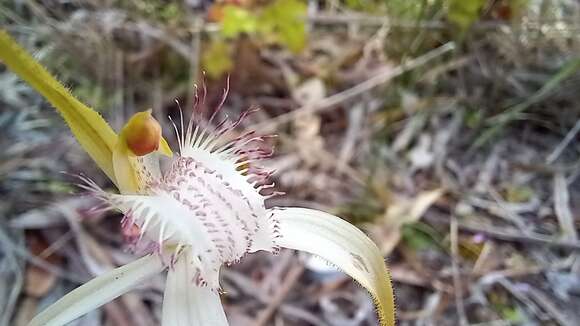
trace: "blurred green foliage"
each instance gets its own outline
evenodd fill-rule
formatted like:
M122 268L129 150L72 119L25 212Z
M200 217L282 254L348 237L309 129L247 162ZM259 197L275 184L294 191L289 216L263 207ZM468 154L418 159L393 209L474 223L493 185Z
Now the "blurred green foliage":
M306 17L307 5L301 0L275 0L257 8L250 8L234 5L227 5L222 8L222 16L219 21L220 29L220 34L213 36L205 50L203 56L202 63L210 78L218 78L233 67L233 61L231 57L231 43L243 35L247 36L263 45L275 44L283 46L295 54L303 50L306 45L307 34L306 27Z
M258 28L259 20L257 16L246 9L238 6L228 5L223 10L223 17L221 23L221 35L227 38L234 38L243 33L252 34L256 32Z
M362 194L351 201L342 205L337 208L339 215L348 217L348 220L352 223L358 225L372 222L383 216L385 209L384 204L379 197L371 185L368 183Z
M221 35L226 38L235 38L242 34L265 38L268 43L277 43L285 46L292 51L296 53L302 50L306 43L306 28L305 23L307 6L301 1L297 0L277 0L256 11L232 5L226 6L223 10L223 18L221 22Z
M448 0L447 16L450 22L456 25L460 29L460 33L464 33L479 17L482 9L487 2L487 0Z
M116 2L116 6L127 9L127 11L131 13L136 17L143 17L163 23L168 24L172 24L183 21L186 17L186 12L178 2L169 2L161 0L133 1L120 0Z
M534 192L532 188L528 186L518 186L514 185L512 186L508 186L505 192L505 197L508 202L513 203L518 203L525 202L529 200L534 196Z
M424 250L432 248L433 249L442 247L441 242L442 242L441 237L438 232L428 225L422 222L418 222L411 224L403 225L401 232L402 237L402 241L411 248L418 251Z
M364 11L377 14L383 12L398 18L410 19L414 19L420 16L421 12L423 12L428 5L430 5L427 0L414 1L402 0L345 0L345 4L348 8L359 11Z
M296 0L277 0L263 10L259 16L258 21L258 29L264 36L274 42L280 43L295 53L299 52L306 46L306 15L307 7L303 2Z
M542 87L519 103L515 105L504 108L501 113L486 120L487 127L482 133L474 142L472 146L472 150L477 149L486 144L500 134L506 125L513 121L525 118L525 113L531 109L537 103L546 99L560 89L562 83L574 76L580 69L580 58L576 57L565 62L552 77L544 83Z
M231 44L225 42L221 39L217 39L217 40L209 42L206 46L201 59L202 60L202 64L207 74L211 78L217 78L227 71L231 70L234 64L232 58L232 48Z
M504 290L498 290L490 293L489 298L491 305L495 311L497 311L501 318L513 324L517 325L521 325L526 321L519 307L515 305L510 301L509 296Z

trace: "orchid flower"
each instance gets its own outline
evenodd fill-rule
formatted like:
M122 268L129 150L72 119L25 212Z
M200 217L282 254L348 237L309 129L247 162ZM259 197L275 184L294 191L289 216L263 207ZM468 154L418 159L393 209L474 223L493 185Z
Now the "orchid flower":
M394 325L395 313L392 287L384 259L377 247L363 232L339 217L317 210L296 207L266 208L265 199L276 194L267 180L271 173L259 167L259 162L272 154L258 145L266 138L250 132L234 138L233 132L247 112L233 122L227 119L212 124L226 97L209 118L205 119L199 105L193 110L188 122L184 123L183 114L177 127L174 123L179 147L175 155L162 136L161 127L148 111L136 113L117 135L100 115L80 102L4 32L0 31L0 61L43 95L60 113L83 148L118 188L119 193L107 193L86 177L84 186L110 207L123 213L123 230L137 230L136 243L154 243L153 250L141 258L97 277L72 291L35 317L28 325L63 325L131 290L154 275L168 271L162 311L162 324L166 326L209 325L228 325L220 299L219 271L222 266L236 263L246 255L258 251L276 252L281 248L289 248L317 255L338 267L367 289L375 303L380 325ZM165 170L159 166L162 156L170 162Z

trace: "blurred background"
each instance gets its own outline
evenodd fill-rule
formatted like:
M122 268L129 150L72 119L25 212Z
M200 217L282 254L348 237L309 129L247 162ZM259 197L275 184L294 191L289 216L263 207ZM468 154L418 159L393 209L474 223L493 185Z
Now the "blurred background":
M165 137L176 143L168 117L178 115L177 99L185 110L191 108L194 84L208 84L207 107L217 105L229 77L230 93L224 110L232 117L252 105L262 108L239 128L277 134L275 156L266 164L277 171L273 178L285 196L271 199L270 205L299 205L331 211L359 226L375 240L389 262L395 286L399 325L580 325L579 157L580 151L580 2L573 0L309 0L179 0L0 0L0 24L81 98L104 115L117 131L133 113L151 108L164 127ZM132 260L120 234L119 215L93 212L94 200L80 195L73 174L84 173L109 190L113 187L79 147L56 112L34 91L0 64L0 325L24 325L34 314L81 283L106 270ZM253 254L223 273L224 305L231 325L376 325L372 303L363 289L325 263L287 250L277 256ZM161 278L79 319L75 325L158 325L164 284Z

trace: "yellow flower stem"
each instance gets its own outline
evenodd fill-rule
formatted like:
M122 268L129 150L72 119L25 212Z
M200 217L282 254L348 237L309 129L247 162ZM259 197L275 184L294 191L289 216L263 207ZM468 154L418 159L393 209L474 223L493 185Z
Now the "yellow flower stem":
M54 106L64 119L80 144L97 164L114 183L116 183L112 160L112 153L118 137L115 132L99 114L79 101L39 63L9 36L6 31L0 29L0 61L21 78L29 84Z

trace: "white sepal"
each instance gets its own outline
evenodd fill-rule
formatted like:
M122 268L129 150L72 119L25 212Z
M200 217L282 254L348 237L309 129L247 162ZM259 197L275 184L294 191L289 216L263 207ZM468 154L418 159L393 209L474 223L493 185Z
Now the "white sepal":
M162 271L165 267L158 256L152 255L148 255L128 264L115 269L103 275L97 277L72 291L38 315L30 322L28 326L61 326L110 301L127 292L146 279Z
M364 233L354 226L338 217L324 212L311 209L299 208L282 208L273 210L273 218L278 220L281 236L276 241L279 246L302 251L317 255L335 265L353 278L369 291L376 305L381 325L394 325L395 313L394 298L389 274L383 257L377 247Z

